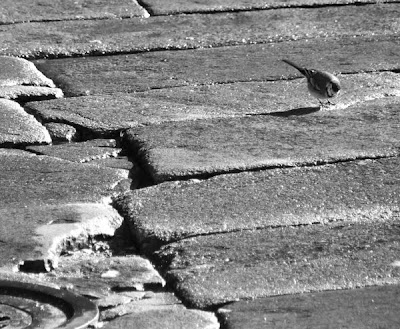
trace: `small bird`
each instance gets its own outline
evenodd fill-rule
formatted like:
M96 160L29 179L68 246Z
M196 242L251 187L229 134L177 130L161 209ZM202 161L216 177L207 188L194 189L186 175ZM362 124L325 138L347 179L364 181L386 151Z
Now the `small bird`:
M298 66L298 65L286 59L282 59L282 61L292 66L298 70L302 74L306 77L307 81L308 87L310 94L317 98L322 106L326 106L320 99L328 99L327 103L332 104L329 99L335 97L339 93L341 88L339 80L337 77L330 73L307 68Z

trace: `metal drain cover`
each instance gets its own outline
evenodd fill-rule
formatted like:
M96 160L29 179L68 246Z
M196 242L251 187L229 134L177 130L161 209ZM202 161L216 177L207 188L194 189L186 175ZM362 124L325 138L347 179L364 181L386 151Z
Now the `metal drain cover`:
M30 328L52 329L56 328L75 329L84 328L97 321L98 315L98 310L96 305L89 300L81 296L66 290L61 290L36 284L14 281L0 280L0 328Z

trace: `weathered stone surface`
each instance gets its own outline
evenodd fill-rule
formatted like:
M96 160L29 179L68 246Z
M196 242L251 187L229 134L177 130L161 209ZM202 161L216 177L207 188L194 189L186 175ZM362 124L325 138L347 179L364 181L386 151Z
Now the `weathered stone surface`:
M126 53L156 49L168 49L175 48L182 49L237 44L264 43L287 40L309 39L316 37L335 37L369 35L383 35L399 33L400 28L398 18L400 14L399 5L379 3L379 5L361 6L335 6L331 7L283 9L241 12L217 14L162 16L143 19L124 19L69 21L37 23L26 23L14 25L3 25L0 29L0 38L2 42L0 54L37 58L95 54L114 54L120 52ZM337 61L342 56L336 55L333 60ZM302 59L306 58L314 52L310 51ZM367 60L373 60L373 56ZM329 63L328 59L323 61Z
M311 1L305 0L253 0L220 0L216 1L202 0L166 0L143 0L142 2L151 14L152 15L168 15L180 13L214 12L223 11L230 11L264 9L280 8L284 7L311 6L332 5L334 6L339 4L343 5L343 1L333 0L315 0ZM350 0L345 2L348 4L360 4L360 2L365 4L374 3L374 1L366 0L360 1L354 0Z
M157 125L129 129L125 136L127 143L131 145L131 149L141 156L144 167L156 182L228 172L233 172L281 166L294 166L333 162L360 158L398 155L399 145L398 129L400 117L398 109L400 97L388 98L357 104L341 110L312 110L313 114L303 115L289 115L285 112L272 115L165 123Z
M141 302L136 302L130 313L109 322L106 322L102 328L125 328L130 327L134 328L169 329L193 328L210 329L218 329L220 326L214 314L207 312L196 310L190 310L181 305L159 306L148 306L142 307L138 304Z
M21 58L8 57L4 56L0 56L0 70L2 73L0 79L0 87L15 86L22 85L26 85L48 87L54 88L55 86L53 82L42 74L41 72L37 70L33 63Z
M115 56L110 56L34 61L35 65L47 76L53 79L67 96L98 95L107 94L130 93L158 88L167 88L187 85L224 83L256 80L260 81L281 79L289 74L293 76L294 70L280 61L283 55L301 63L306 66L333 72L348 72L390 70L398 69L398 60L395 54L400 51L400 44L397 36L380 36L364 38L315 39L293 42L282 42L274 44L267 44L192 50L182 51L154 52ZM326 64L321 67L321 57ZM303 62L307 57L307 63Z
M60 258L59 267L55 270L56 280L67 286L70 285L74 288L84 293L86 289L90 288L96 290L95 286L99 287L98 291L105 290L117 290L128 289L141 291L149 287L156 289L164 286L165 282L156 271L148 260L136 255L114 256L110 255L98 254L91 252L81 252L69 256Z
M89 235L96 234L112 235L114 231L121 223L122 219L114 209L104 203L109 201L117 184L127 178L127 171L73 163L59 159L45 156L38 156L28 152L12 150L0 150L1 169L0 174L0 214L2 242L0 252L3 266L14 265L24 261L25 268L29 267L30 261L44 262L44 266L50 268L57 265L57 256L68 239L82 239L84 243Z
M0 145L5 146L14 146L30 144L47 143L51 143L51 139L49 134L45 128L31 115L26 113L22 107L17 103L13 101L2 99L0 99Z
M306 108L315 105L319 102L308 94L304 78L284 81L252 82L221 84L206 86L192 86L154 90L133 94L119 94L115 96L91 96L67 98L40 102L31 102L27 104L27 110L39 117L43 122L60 121L83 127L97 135L111 135L123 129L168 121L175 121L201 119L216 117L242 116L248 114L263 114L287 111L281 115L298 115L310 113L318 109ZM342 109L368 100L393 96L400 96L400 85L398 74L387 72L382 73L365 73L339 76L344 89L336 100L337 105L331 109Z
M75 162L83 163L90 162L93 160L118 156L122 149L117 147L117 143L115 139L95 139L84 142L54 145L31 146L26 148L27 150L32 151L38 154L51 156Z
M338 223L327 225L314 225L291 227L281 227L252 231L246 231L197 237L183 240L163 247L158 254L158 262L164 265L167 282L173 285L177 294L186 303L195 307L204 308L244 298L249 299L260 297L298 293L311 291L330 290L376 285L400 283L400 268L397 264L400 250L399 217L398 211L393 221L381 221L378 216L375 223L368 222L348 224Z
M12 23L32 21L64 20L106 18L117 18L138 16L147 17L148 13L135 1L129 0L95 0L97 1L89 0L78 1L68 0L33 0L28 2L23 0L2 0L2 5L0 9L0 23Z
M48 122L50 123L45 123L44 125L48 131L51 137L54 142L70 142L75 141L79 139L79 134L73 126L67 124Z
M23 102L28 101L42 100L49 99L59 98L63 97L63 92L60 90L62 89L45 87L25 86L7 86L5 87L0 87L0 98L10 99Z
M225 306L219 313L223 320L226 329L242 328L336 328L344 327L357 329L382 328L394 328L400 325L398 296L400 292L400 288L397 284L380 287L373 287L358 289L326 292L274 297L238 302Z
M376 220L391 220L399 215L400 176L397 169L400 161L395 159L367 160L329 165L313 168L277 169L265 171L241 173L232 175L222 175L202 181L168 182L156 186L129 192L117 198L116 205L122 215L128 219L136 241L142 244L142 251L146 250L150 253L158 245L193 236L204 234L270 227L318 223L327 224L331 222L372 222Z

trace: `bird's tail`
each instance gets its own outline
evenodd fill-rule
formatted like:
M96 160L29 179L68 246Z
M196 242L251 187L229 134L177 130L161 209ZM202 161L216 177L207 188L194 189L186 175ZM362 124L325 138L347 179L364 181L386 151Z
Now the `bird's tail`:
M308 75L308 70L306 68L298 66L298 65L291 61L290 60L282 59L282 61L297 69L300 73L307 77Z

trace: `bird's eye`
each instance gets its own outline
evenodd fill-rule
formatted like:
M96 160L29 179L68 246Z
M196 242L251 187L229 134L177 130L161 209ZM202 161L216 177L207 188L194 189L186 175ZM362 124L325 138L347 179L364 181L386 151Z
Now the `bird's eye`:
M332 86L332 88L334 92L338 92L341 88L339 84L333 83Z

